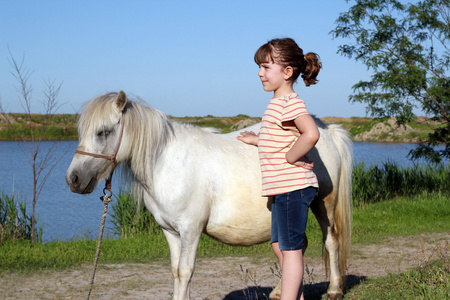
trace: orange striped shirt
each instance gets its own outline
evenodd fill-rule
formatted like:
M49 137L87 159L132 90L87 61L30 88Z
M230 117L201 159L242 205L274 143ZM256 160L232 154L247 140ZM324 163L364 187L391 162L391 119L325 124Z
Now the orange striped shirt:
M262 196L270 196L289 192L311 186L318 187L317 177L313 171L300 167L295 166L287 162L285 157L286 153L294 144L297 140L300 134L294 122L297 117L305 114L309 114L304 103L295 92L284 97L271 99L262 119L261 129L259 136L258 146L262 176Z

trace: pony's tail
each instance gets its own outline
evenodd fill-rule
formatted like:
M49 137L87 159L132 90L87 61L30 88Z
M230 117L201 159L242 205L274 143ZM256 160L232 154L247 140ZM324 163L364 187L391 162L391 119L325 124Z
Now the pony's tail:
M338 251L338 258L339 271L343 278L343 284L345 285L345 280L347 265L347 258L349 257L351 249L352 214L352 183L353 161L353 151L352 142L349 133L338 125L329 125L334 127L332 131L333 138L341 158L341 164L338 188L337 202L334 215L334 225L335 233L337 233L339 246Z

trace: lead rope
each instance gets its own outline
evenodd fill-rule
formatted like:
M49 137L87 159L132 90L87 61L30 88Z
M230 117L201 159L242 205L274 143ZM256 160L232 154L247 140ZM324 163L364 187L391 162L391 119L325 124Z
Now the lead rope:
M116 157L120 147L123 135L124 125L124 113L122 112L120 133L115 150L114 154L111 156L102 155L78 150L79 149L75 150L75 153L83 155L94 156L92 157L102 158L110 160L112 165L112 169L109 177L106 181L104 190L103 189L104 196L99 198L104 204L104 208L101 223L98 242L94 264L93 272L90 287L87 298L89 300L91 292L93 287L95 275L97 267L100 250L102 241L106 217L107 213L108 205L112 200L111 198L112 194L111 188L111 184L114 171L117 164ZM105 191L109 191L110 194L106 193Z
M108 205L112 200L111 197L112 193L110 189L110 183L107 182L105 189L103 190L104 194L104 196L99 198L104 204L103 214L102 214L100 230L99 235L97 248L94 263L93 272L92 276L89 290L87 298L87 300L91 299L90 298L91 292L93 288L95 275L97 267L100 250L102 242L106 216L107 215ZM111 193L111 195L105 192L108 188L109 185L109 190Z

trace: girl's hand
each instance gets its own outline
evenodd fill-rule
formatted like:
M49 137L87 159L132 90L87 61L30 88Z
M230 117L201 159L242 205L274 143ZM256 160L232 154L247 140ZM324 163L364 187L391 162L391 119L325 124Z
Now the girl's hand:
M257 135L252 131L247 131L239 133L241 135L237 137L237 139L245 143L256 146L258 144L259 136Z
M302 167L309 170L312 170L314 166L314 162L310 161L308 158L304 157L302 157L297 161L292 164L299 167Z
M317 142L319 140L320 134L316 124L313 118L309 114L305 114L298 117L293 121L301 134L300 136L291 148L286 154L286 161L291 164L296 165L297 161L302 161L302 158L307 155Z

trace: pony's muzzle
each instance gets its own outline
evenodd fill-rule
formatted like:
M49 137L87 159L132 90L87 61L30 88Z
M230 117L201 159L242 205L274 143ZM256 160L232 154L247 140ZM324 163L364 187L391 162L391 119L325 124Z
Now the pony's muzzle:
M71 191L75 193L83 194L87 194L92 192L97 184L97 180L93 177L87 176L81 176L77 171L67 172L65 179Z

